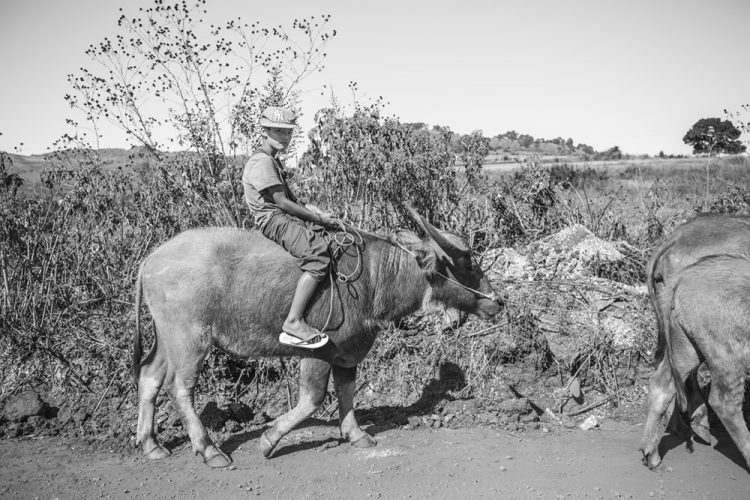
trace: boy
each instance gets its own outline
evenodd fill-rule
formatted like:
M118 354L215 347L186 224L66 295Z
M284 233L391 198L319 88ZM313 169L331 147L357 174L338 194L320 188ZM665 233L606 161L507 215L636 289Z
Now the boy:
M245 199L254 215L255 224L266 237L279 244L292 255L300 259L300 268L303 272L298 282L290 310L284 322L279 340L283 344L309 349L313 349L326 345L328 337L307 324L304 318L304 312L320 281L326 277L330 263L328 244L323 235L325 226L335 226L335 220L318 211L314 212L298 201L290 190L286 180L289 175L276 155L290 144L296 125L296 117L293 111L279 107L268 107L263 111L260 123L264 133L263 143L246 162L242 179Z

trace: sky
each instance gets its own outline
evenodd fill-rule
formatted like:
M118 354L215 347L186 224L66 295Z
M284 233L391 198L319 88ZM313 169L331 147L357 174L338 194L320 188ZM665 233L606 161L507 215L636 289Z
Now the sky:
M296 18L329 13L337 34L326 47L328 57L323 71L303 83L301 128L310 129L315 110L327 105L331 89L345 105L351 98L348 82L357 82L359 101L382 96L388 104L385 111L403 121L445 126L460 134L481 130L487 138L510 130L545 138L563 137L604 150L616 145L628 154L688 154L692 151L681 139L696 120L709 117L726 118L723 110L738 111L750 101L750 3L746 0L524 0L380 0L376 2L300 0L269 1L245 0L208 0L208 20L214 22L240 17L246 22L288 25ZM139 6L151 6L154 0L1 0L0 15L0 150L30 154L44 153L68 129L65 119L80 118L66 103L63 96L71 91L65 76L92 64L84 52L89 45L117 34L118 7L135 15ZM100 144L107 147L128 147L123 135L114 130L107 130Z

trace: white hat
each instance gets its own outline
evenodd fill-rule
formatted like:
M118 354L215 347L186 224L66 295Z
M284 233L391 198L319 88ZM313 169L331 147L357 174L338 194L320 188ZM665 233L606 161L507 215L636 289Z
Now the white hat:
M266 108L262 113L262 116L259 124L264 127L278 128L291 129L296 127L296 117L293 111L287 108L270 106Z

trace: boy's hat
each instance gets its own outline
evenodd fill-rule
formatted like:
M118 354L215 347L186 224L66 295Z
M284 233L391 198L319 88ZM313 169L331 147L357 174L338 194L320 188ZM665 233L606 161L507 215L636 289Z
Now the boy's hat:
M293 111L287 108L271 106L265 109L262 113L260 124L263 127L281 128L290 129L296 127L296 117Z

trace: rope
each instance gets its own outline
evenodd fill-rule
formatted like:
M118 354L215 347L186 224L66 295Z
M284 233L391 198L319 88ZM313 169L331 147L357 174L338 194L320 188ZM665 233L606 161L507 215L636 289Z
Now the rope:
M324 332L328 327L332 316L334 288L333 276L335 272L338 281L342 283L348 283L359 274L362 263L362 249L364 241L360 232L355 228L347 225L339 219L334 219L340 229L335 232L326 232L329 239L329 247L331 247L332 259L329 273L330 285L330 300L328 316L324 325L320 331ZM340 271L337 265L339 259L352 245L356 250L356 267L351 273L347 274ZM467 286L452 278L435 270L435 274L477 295L497 302L497 297L494 293L488 294ZM394 239L395 245L412 256L416 259L417 255L401 244L398 240Z
M364 241L362 236L357 229L348 226L338 219L334 219L341 229L333 233L328 233L329 239L329 247L332 243L336 243L336 247L332 249L332 263L331 270L336 273L338 280L343 283L349 282L352 278L358 274L361 268L362 258L362 248ZM344 254L353 245L356 250L356 268L351 273L347 274L341 272L336 264L340 256ZM350 228L353 232L353 234L349 232Z
M493 301L497 301L497 297L494 293L490 294L486 294L480 291L467 286L461 283L454 279L443 274L438 271L435 271L435 274L441 277L446 280L451 282L477 295L488 299ZM400 248L416 258L416 254L415 254L399 242L395 240L395 244Z
M329 269L330 293L329 311L324 326L320 331L323 332L328 328L332 315L334 305L333 301L334 293L334 283L333 276L335 272L338 281L342 283L350 283L354 277L358 275L362 266L362 249L364 241L362 236L357 229L346 225L339 219L334 219L340 229L335 232L326 231L326 235L329 241L329 246L332 254L331 265ZM356 250L356 267L351 273L347 274L340 271L337 265L339 259L352 245ZM354 233L349 233L350 229ZM332 246L335 242L335 248Z

